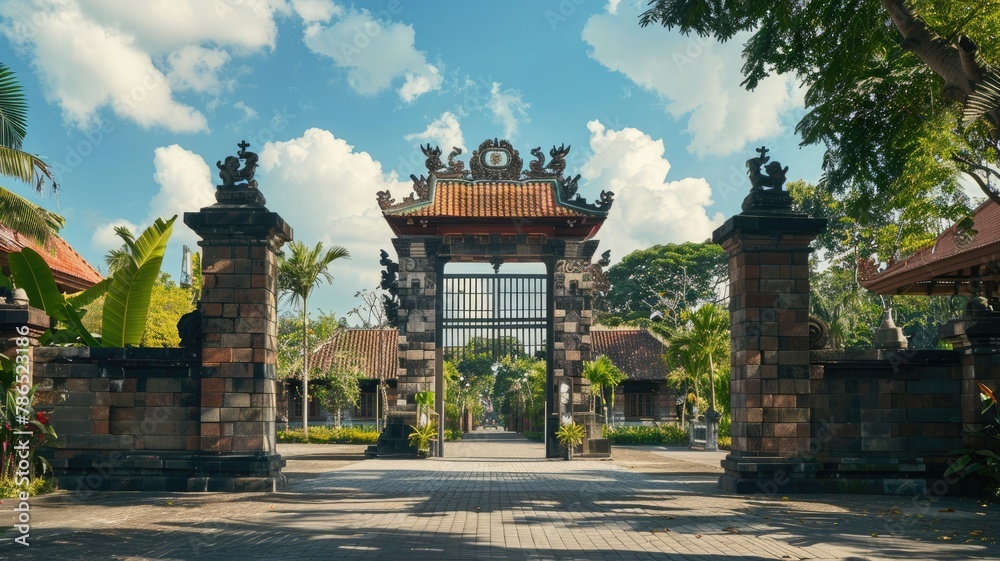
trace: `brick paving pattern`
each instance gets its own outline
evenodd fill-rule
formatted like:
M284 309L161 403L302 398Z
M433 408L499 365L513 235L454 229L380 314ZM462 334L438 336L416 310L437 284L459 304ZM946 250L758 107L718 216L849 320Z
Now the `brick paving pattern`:
M833 496L730 495L716 488L719 468L682 459L663 448L616 448L614 461L545 461L542 444L506 439L447 443L447 458L361 460L363 447L283 445L281 452L289 458L289 488L277 494L212 494L95 493L81 498L68 491L32 500L31 548L12 545L14 532L6 520L0 527L0 558L7 559L192 559L235 560L257 559L614 560L757 560L998 559L1000 550L994 539L1000 528L997 505L984 506L970 499L944 498L932 501L901 497ZM8 499L1 508L12 521Z

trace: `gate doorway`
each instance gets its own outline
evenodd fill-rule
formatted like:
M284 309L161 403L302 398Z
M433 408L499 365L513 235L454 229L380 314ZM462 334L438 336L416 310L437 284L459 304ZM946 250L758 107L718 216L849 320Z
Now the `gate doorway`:
M604 190L590 202L578 192L580 175L564 174L569 146L552 146L547 160L541 147L530 150L534 159L527 166L517 150L506 140L487 139L469 157L468 163L456 159L463 151L455 148L444 163L442 149L425 145L427 176L412 174L413 191L398 202L389 190L376 193L379 207L394 236L392 240L398 263L384 253L382 286L390 291L390 315L396 319L399 331L399 379L396 401L377 447L378 455L417 454L407 437L419 418L417 400L434 391L435 410L443 411L443 370L446 349L456 350L468 345L471 337L486 337L490 363L503 354L508 337L517 337L517 347L527 354L539 352L543 343L547 359L545 385L540 391L547 396L543 432L547 435L546 458L562 456L554 437L559 425L572 423L573 408L584 405L590 384L582 378L583 362L590 359L591 298L594 287L594 268L608 264L609 256L592 263L599 242L593 238L607 218L615 194ZM445 323L444 269L446 264L488 263L506 275L491 281L464 279L481 285L469 286L465 295L479 294L479 300L465 300L464 314L451 314ZM545 268L544 293L537 288L540 278L508 278L508 264L538 264ZM461 278L452 278L452 295L447 305L462 308ZM523 295L504 302L505 294L534 294L545 302L544 309ZM443 453L443 423L439 423L438 451ZM446 323L452 340L444 341ZM545 337L539 337L544 315ZM517 283L526 283L527 289L516 288Z
M465 432L464 441L473 440L476 446L441 444L441 453L448 445L461 456L503 459L533 457L544 458L544 447L530 445L521 435L535 436L544 433L544 419L549 385L547 379L549 352L551 298L545 266L539 263L509 264L504 266L505 272L490 272L481 264L454 263L446 266L440 284L441 311L439 325L443 362L435 384L446 398L440 402L438 413L442 429Z

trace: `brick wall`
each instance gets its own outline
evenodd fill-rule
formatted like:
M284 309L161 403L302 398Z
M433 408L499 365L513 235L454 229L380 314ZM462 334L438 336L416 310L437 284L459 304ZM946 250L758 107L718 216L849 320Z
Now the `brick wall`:
M952 351L920 351L909 353L904 357L898 353L888 354L880 360L851 359L814 364L811 368L810 392L812 452L821 458L892 458L896 460L945 458L947 452L962 447L962 373L959 353Z

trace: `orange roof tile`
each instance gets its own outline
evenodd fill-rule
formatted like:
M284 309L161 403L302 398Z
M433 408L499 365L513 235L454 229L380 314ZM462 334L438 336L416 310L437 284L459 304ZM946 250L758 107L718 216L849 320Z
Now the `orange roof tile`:
M521 182L437 180L430 194L430 201L396 209L385 210L385 214L421 217L502 218L527 218L604 216L604 212L579 210L565 205L557 199L556 191L557 187L554 182L536 181Z
M65 292L72 293L85 289L101 281L103 277L60 236L52 236L51 248L42 247L6 226L0 225L0 264L8 273L7 254L19 251L25 248L30 248L37 252L46 262L52 270L59 289Z
M398 331L395 327L384 329L338 329L329 340L314 351L311 358L311 365L326 370L335 364L345 368L355 366L365 373L367 379L393 379L397 377L398 359Z
M964 283L973 278L972 267L987 265L1000 259L1000 205L988 199L976 209L973 216L975 230L979 231L972 239L956 236L957 228L955 224L940 235L933 246L921 250L909 257L893 264L879 274L861 280L861 284L870 291L882 294L907 292L914 293L925 293L929 289L933 290L932 281L946 285L938 287L937 292L950 292L955 282Z
M668 372L662 357L666 345L645 329L606 329L595 326L590 332L592 345L592 354L594 358L605 354L630 380L649 381L662 381L666 379Z

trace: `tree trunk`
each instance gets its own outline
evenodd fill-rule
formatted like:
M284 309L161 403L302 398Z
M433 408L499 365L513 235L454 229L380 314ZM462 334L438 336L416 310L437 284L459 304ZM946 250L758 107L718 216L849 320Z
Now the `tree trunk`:
M972 90L972 82L964 69L958 48L931 30L924 21L906 6L905 0L880 0L882 7L887 11L895 26L903 36L902 46L919 57L927 66L945 81L942 96L962 103Z
M303 350L303 426L305 439L308 443L308 426L309 404L309 394L308 390L309 376L309 367L308 369L309 353L308 320L307 305L307 297L303 297Z

